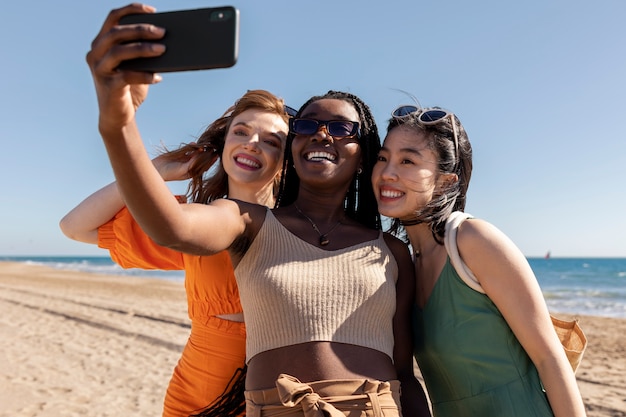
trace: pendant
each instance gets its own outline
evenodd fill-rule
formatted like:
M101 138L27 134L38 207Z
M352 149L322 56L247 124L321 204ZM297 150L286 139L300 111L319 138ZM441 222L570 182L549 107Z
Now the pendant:
M327 235L321 235L319 241L320 246L325 246L329 244L329 239L325 236Z

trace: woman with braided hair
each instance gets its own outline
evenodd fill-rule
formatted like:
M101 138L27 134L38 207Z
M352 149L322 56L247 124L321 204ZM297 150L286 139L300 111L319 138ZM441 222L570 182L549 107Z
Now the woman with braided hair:
M123 14L152 11L148 7L135 4L109 15L87 58L96 87L100 114L99 127L123 199L138 224L157 244L201 257L227 251L234 267L246 324L246 414L253 416L320 415L343 416L422 416L430 415L423 390L413 374L412 343L410 320L414 280L408 247L401 240L382 232L371 187L371 170L381 142L369 108L355 95L334 91L310 99L291 120L285 176L277 209L232 198L218 199L207 204L177 204L145 150L135 118L136 104L143 102L148 86L162 80L158 74L118 70L120 61L140 56L157 56L164 50L140 40L160 38L164 33L149 25L137 25L109 34Z

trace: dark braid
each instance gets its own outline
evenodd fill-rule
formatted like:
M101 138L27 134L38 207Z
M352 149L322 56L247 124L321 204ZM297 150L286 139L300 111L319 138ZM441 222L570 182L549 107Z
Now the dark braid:
M354 177L346 195L344 203L346 214L366 227L381 230L381 222L371 182L371 175L381 144L377 126L369 108L361 99L350 93L330 90L324 95L312 97L301 107L295 117L299 117L302 112L312 103L324 99L336 99L343 100L353 105L359 115L360 129L359 140L362 156L362 172ZM278 195L277 206L286 206L292 204L297 198L299 186L299 178L294 168L291 147L294 135L289 133L285 154L282 176Z
M235 372L224 391L214 402L197 414L191 414L190 417L236 417L245 415L246 405L244 396L247 365L242 368L238 368Z

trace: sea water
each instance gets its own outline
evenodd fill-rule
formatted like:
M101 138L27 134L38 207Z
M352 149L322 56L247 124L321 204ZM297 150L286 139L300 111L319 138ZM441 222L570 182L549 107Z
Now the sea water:
M538 280L549 308L551 312L626 318L626 258L529 258L528 260ZM21 257L0 256L0 261L10 261L49 266L54 268L103 274L124 275L140 277L150 277L178 281L184 281L184 272L134 269L123 269L114 263L108 256L70 257L20 256Z
M66 256L0 256L0 261L4 261L21 262L34 265L41 265L59 269L109 275L120 275L142 277L160 278L169 280L180 281L184 281L184 271L165 271L159 270L125 269L114 263L110 257L106 256L80 256L76 257Z
M547 303L551 311L556 312L626 318L626 258L528 258L529 262L538 280Z

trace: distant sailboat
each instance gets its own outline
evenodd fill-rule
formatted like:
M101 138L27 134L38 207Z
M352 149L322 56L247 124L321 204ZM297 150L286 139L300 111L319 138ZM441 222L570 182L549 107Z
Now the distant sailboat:
M549 251L548 250L544 257L544 259L550 259L551 255L551 252Z

